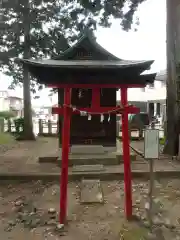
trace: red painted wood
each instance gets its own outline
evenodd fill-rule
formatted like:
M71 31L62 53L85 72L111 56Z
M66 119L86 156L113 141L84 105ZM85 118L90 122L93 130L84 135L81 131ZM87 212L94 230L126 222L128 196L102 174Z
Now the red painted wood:
M102 89L98 88L93 88L92 91L92 101L91 106L92 108L96 108L100 107L100 95L101 97L100 93L101 95L100 90Z
M71 104L71 88L66 88L64 94L64 105L65 103L64 110L64 117L62 133L62 163L61 172L60 191L60 213L59 220L61 224L64 224L66 220L67 208L67 195L68 175L68 164L69 152L70 132L70 126L71 114L70 109L66 106Z
M129 144L130 144L129 140L128 125L128 112L125 110L122 115L122 132L123 148L124 166L124 176L125 194L125 206L126 218L129 219L132 217L132 179L131 175L130 156L130 149ZM127 104L127 88L122 88L121 91L121 102L123 106L126 106Z
M47 87L52 88L68 88L66 87L75 88L82 88L86 89L87 88L91 89L98 88L143 88L147 86L144 84L140 85L142 84L130 84L132 85L125 84L121 85L123 84L59 84L55 85L57 84L53 84L51 85L47 85Z
M78 108L78 110L73 111L73 110L71 107L70 110L72 113L73 114L80 114L80 111L89 112L93 115L94 114L99 114L104 113L109 114L109 112L113 110L114 111L110 114L122 114L124 110L124 108L121 108L120 110L120 106L115 106L117 107L105 107L83 108ZM125 108L128 113L138 113L140 109L134 106L126 106ZM53 107L52 110L52 114L56 114L63 115L64 111L65 110L61 107L62 108L57 107Z
M68 173L68 161L69 153L70 131L70 122L71 114L79 114L79 111L75 111L70 107L71 105L71 88L90 88L95 90L92 96L92 108L79 108L80 111L90 112L91 114L95 114L108 113L108 111L115 110L113 114L122 113L122 129L123 145L124 167L124 172L125 194L125 206L126 216L129 220L132 216L132 186L131 184L132 180L131 176L130 155L129 143L128 124L128 113L139 113L139 108L132 106L128 106L127 95L127 88L137 88L135 87L141 88L146 86L142 85L98 85L100 86L94 85L86 85L66 85L50 86L48 87L61 88L65 88L64 104L64 108L55 107L51 109L54 114L63 114L64 118L62 133L62 164L60 190L61 194L60 199L60 214L59 219L60 223L64 224L66 220L67 204L67 195ZM97 86L99 88L121 88L121 102L123 107L119 110L120 106L114 107L100 107L100 95L97 90Z

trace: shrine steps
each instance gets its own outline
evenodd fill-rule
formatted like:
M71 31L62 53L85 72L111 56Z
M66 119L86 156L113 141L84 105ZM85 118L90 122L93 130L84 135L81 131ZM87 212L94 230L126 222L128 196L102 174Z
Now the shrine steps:
M123 163L123 155L118 153L113 153L115 154L108 154L100 155L102 154L96 155L73 155L69 154L69 166L80 165L95 165L99 164L106 165L118 165L122 163ZM45 156L43 157L39 157L39 163L54 163L59 165L60 167L62 162L61 157L55 156ZM132 153L130 157L131 161L136 161L136 154L134 153Z
M78 145L80 146L72 146L70 150L69 159L69 179L79 180L88 179L86 180L95 179L99 181L102 180L110 180L110 179L114 180L120 177L120 169L124 170L123 163L123 159L122 148L111 147L95 146L84 146ZM48 156L39 158L39 163L44 163L45 164L49 163L53 164L57 167L61 168L62 163L61 154L61 149L56 156ZM136 154L131 149L130 159L131 157L131 162L136 162ZM91 180L87 185L92 184ZM97 185L96 183L93 184Z
M103 181L123 180L124 178L124 171L123 164L122 164L118 166L117 165L111 166L104 166L104 170L102 171L77 172L73 171L71 167L69 169L68 174L68 178L69 182L76 181L80 181L84 179L90 180L91 179ZM45 171L45 170L29 172L30 171L17 172L9 171L0 173L0 180L8 180L28 182L34 180L34 181L39 180L46 181L44 182L55 181L59 181L61 173L60 169L55 167L56 168L52 168L48 165L49 166L49 170ZM175 169L171 167L169 168L164 170L160 169L161 168L155 170L155 178L158 179L168 178L166 179L174 178L178 178L179 180L180 174L180 169ZM144 164L140 163L135 165L142 165L136 168L132 167L132 174L131 174L133 179L138 179L149 180L149 173L148 164Z

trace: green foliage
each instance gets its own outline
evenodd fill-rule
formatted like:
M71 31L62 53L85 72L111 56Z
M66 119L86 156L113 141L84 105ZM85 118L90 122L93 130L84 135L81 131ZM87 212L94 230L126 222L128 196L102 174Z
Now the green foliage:
M10 134L8 133L4 133L0 132L0 145L11 144L15 142L15 141L14 137Z
M164 146L166 142L166 138L164 136L162 139L161 138L159 142L161 146L162 144Z
M19 118L15 120L14 121L15 127L15 131L17 135L20 135L24 130L24 118Z
M0 114L0 118L7 119L5 120L15 117L15 114L11 111L1 111Z
M105 27L109 27L111 23L111 19L114 18L120 19L120 23L125 30L130 29L132 24L133 16L139 4L146 0L92 0L68 0L64 1L58 0L3 0L0 9L0 52L1 70L7 75L13 77L12 88L19 84L22 85L23 75L22 66L18 65L14 60L15 57L23 57L26 49L28 49L30 58L44 58L48 57L52 58L56 57L59 53L67 49L69 45L75 41L86 29L96 29L97 25ZM36 79L31 79L31 91L35 93L38 90L42 89L43 86L37 86L35 80ZM29 26L29 31L28 36L24 37L27 29ZM123 9L126 5L126 11Z

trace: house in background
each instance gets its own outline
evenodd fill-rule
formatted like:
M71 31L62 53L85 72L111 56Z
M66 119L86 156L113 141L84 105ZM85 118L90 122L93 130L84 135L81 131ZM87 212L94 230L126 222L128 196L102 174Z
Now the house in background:
M23 99L14 95L9 93L9 92L5 90L1 90L0 93L0 111L10 111L14 112L14 113L16 117L20 117L23 116Z
M9 110L13 112L16 117L22 117L23 115L23 99L19 97L13 96L9 95L11 96L8 96L9 104Z
M140 108L141 113L142 112L148 112L150 116L158 116L163 117L165 105L166 103L166 71L164 70L165 71L160 71L157 75L155 81L153 85L149 85L142 89L129 89L128 92L128 99L129 103L133 104Z
M9 102L8 95L8 91L3 90L1 91L0 92L0 111L9 111Z
M151 88L146 90L148 98L147 101L147 111L148 111L150 116L158 116L164 119L165 118L166 106L166 79L167 75L166 70L163 70L158 73L156 77L156 81L155 81L154 85L153 85L149 87Z

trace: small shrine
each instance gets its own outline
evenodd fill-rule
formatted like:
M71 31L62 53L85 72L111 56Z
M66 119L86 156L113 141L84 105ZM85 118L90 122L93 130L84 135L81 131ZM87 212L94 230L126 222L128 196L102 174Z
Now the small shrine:
M132 197L131 174L130 153L128 127L128 114L133 113L139 113L139 108L128 104L127 94L128 88L143 88L148 84L153 84L156 74L142 74L145 70L149 69L153 61L129 61L120 59L114 56L97 44L93 36L85 35L74 46L70 48L54 60L42 60L20 59L21 63L28 68L30 73L37 78L37 82L59 90L59 102L58 107L53 107L52 112L62 117L61 136L58 137L62 139L62 157L61 176L60 216L59 220L61 224L66 222L67 201L68 166L70 147L75 144L97 144L107 146L116 146L116 114L122 114L122 134L123 148L124 170L125 198L125 210L127 219L132 218ZM116 93L120 88L120 103L118 107L116 104Z
M72 116L71 128L70 141L71 145L79 145L77 144L86 145L95 145L116 147L116 115L110 115L112 116L105 115L102 122L102 118L99 114L92 117L94 118L82 117L78 114ZM122 59L120 59L110 53L97 43L95 37L92 33L87 31L79 40L79 41L56 58L56 60L94 60L100 61L109 60L118 61ZM91 101L92 97L92 89L72 89L71 104L80 107L86 107L90 106ZM100 96L99 94L101 106L116 106L116 89L112 88L105 88L101 89ZM64 99L64 89L58 89L58 97L60 107L63 103ZM62 123L60 115L59 127L60 131L62 128ZM61 137L59 141L61 147ZM108 93L108 98L106 97Z

